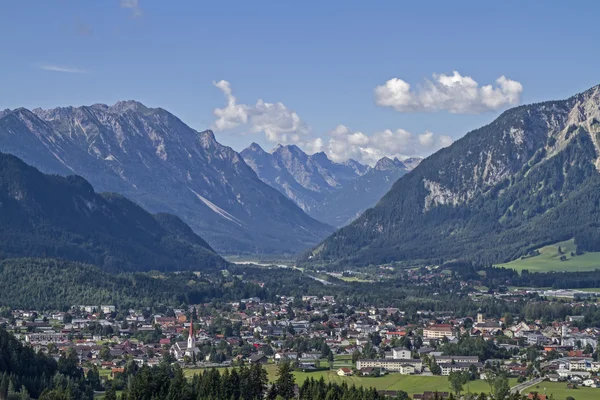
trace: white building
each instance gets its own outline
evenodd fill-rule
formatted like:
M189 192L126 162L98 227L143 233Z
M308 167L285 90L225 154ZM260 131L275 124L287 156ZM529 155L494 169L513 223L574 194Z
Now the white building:
M366 359L362 360L358 360L355 367L359 370L366 368L378 368L393 372L399 372L404 374L409 373L420 373L422 370L422 361L419 359L406 359L402 360L396 359Z
M412 356L411 351L405 348L394 348L392 351L392 358L396 360L404 360L411 359Z

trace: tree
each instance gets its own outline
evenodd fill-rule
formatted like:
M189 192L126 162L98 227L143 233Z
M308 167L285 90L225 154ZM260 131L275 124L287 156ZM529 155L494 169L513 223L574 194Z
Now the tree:
M335 361L334 355L332 351L330 351L328 355L328 361L330 370L331 369L333 369L334 365L334 359Z
M465 383L463 374L459 371L452 371L448 377L448 381L450 384L450 386L456 395L459 396L463 389L463 387Z
M103 346L100 351L99 354L100 358L105 361L109 361L112 359L112 355L109 347L107 346Z
M494 399L499 400L507 398L510 393L510 387L507 379L505 375L501 374L496 379L494 382L493 387L492 393L494 397Z
M275 383L277 395L285 399L290 399L294 397L295 393L295 379L293 375L291 370L291 366L289 362L284 362L279 365L278 372L278 377Z
M116 388L114 384L112 384L106 392L104 398L104 400L117 400Z
M410 400L410 398L407 392L400 390L398 391L397 392L397 396L396 394L395 400Z
M594 351L592 346L588 343L585 345L584 352L586 354L592 354L593 352Z
M431 360L430 363L430 370L432 374L437 375L441 375L442 371L441 368L437 363L434 356Z
M95 365L88 371L87 376L87 378L90 385L94 390L100 390L101 388L101 384L99 372L96 366Z
M499 373L490 369L485 371L486 381L490 388L490 393L495 400L501 400L506 398L510 393L510 387L507 379L504 373Z
M507 312L503 314L504 322L505 326L509 327L510 326L513 324L514 320L511 313Z
M358 350L354 350L354 352L352 354L352 362L354 365L361 356L361 354L359 350L357 349Z

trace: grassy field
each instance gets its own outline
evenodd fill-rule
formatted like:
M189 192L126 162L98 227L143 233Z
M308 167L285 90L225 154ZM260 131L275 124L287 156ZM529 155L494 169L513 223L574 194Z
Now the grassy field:
M599 293L600 293L600 288L584 288L582 289L577 289L575 290L579 290L584 292Z
M569 240L540 248L540 255L523 259L520 259L504 264L497 265L501 267L511 268L520 271L526 269L532 272L567 271L587 271L596 269L600 269L600 252L595 252L585 253L582 255L572 257L571 252L575 253L576 247L573 240ZM566 261L559 260L563 254L559 254L558 247L560 247L567 259Z
M379 390L403 390L410 394L421 393L425 391L451 391L449 385L447 377L437 376L426 376L391 374L380 377L361 377L357 376L343 377L338 376L335 370L330 371L306 372L294 372L295 379L297 384L301 384L307 379L311 378L318 380L322 378L327 382L331 382L340 384L345 381L348 385L353 385L367 387L374 387ZM489 392L489 387L485 381L480 380L470 382L468 389L471 393ZM277 377L277 366L273 364L264 366L268 373L269 379L272 383ZM187 369L184 374L189 377L195 374L202 373L202 369ZM511 387L516 385L516 379L510 379L509 383ZM468 388L465 385L465 393Z
M344 276L337 278L346 282L353 282L370 283L374 282L373 280L361 278L356 276Z
M532 392L537 392L541 394L553 395L554 399L559 400L565 399L569 396L573 397L576 400L595 400L600 399L600 389L594 388L580 387L576 389L566 389L566 383L562 382L546 382L546 381L523 391L523 394L528 394Z

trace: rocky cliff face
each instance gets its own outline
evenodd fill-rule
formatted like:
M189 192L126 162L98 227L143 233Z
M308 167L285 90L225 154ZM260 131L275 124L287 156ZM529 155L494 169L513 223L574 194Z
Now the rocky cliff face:
M173 115L161 108L149 108L135 101L124 101L111 106L100 104L90 106L32 110L20 109L4 113L0 120L0 150L14 154L46 172L65 174L77 173L89 180L98 190L119 192L131 198L150 210L171 212L181 217L216 249L226 253L256 253L295 252L320 239L330 231L329 227L312 219L287 198L261 181L237 152L218 143L211 131L196 132Z
M367 211L351 225L335 233L310 254L311 260L337 261L344 259L359 263L410 260L440 261L455 258L467 258L487 263L510 260L541 244L574 237L579 228L574 221L580 220L586 227L598 218L595 202L590 200L574 206L597 183L600 148L598 144L600 125L600 89L596 87L569 99L517 107L507 111L490 124L471 132L450 146L425 159L410 173L401 178L373 209Z

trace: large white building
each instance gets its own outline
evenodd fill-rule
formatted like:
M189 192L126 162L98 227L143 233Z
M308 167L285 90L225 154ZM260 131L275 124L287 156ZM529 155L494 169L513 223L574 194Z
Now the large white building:
M28 343L38 343L42 344L55 343L60 343L68 340L68 334L53 332L41 332L37 333L29 333L25 335L25 341Z
M447 324L438 324L434 325L431 325L423 329L423 334L424 338L429 339L440 339L446 337L453 336L454 332L453 327Z
M378 368L393 372L397 372L404 374L421 373L423 366L421 359L365 359L361 360L357 360L356 367L359 371L364 368Z

